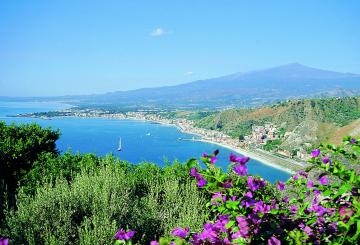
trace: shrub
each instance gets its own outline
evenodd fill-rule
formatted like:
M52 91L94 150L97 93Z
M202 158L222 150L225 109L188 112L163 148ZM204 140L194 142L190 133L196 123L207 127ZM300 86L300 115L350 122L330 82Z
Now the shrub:
M205 202L202 194L197 191L187 173L188 169L178 163L163 169L153 164L143 163L138 166L122 163L109 156L100 160L99 166L89 170L80 171L70 183L64 176L48 181L37 187L34 195L25 192L22 188L18 197L18 208L9 212L6 219L9 230L6 235L15 243L44 244L54 243L59 244L108 244L113 238L117 228L130 226L141 232L135 235L134 240L143 244L169 233L174 226L189 226L196 230L200 228L205 219L206 211L202 208ZM86 165L93 165L91 162Z
M324 171L314 179L309 178L308 172L302 171L295 175L285 183L279 182L275 186L258 177L247 176L247 169L246 165L248 158L231 155L230 160L233 171L227 174L222 172L221 168L215 166L217 152L211 155L203 155L202 160L206 165L208 169L200 169L198 164L194 159L188 163L192 168L190 174L195 178L198 188L209 197L206 206L211 211L210 219L204 225L202 231L196 232L185 226L176 228L172 232L173 238L163 238L159 240L160 244L168 244L172 242L178 244L242 244L246 243L259 244L279 244L283 243L296 244L310 243L315 244L333 243L338 244L358 244L360 236L360 208L359 199L360 177L355 170L359 166L360 146L360 141L346 136L343 144L337 147L330 145L323 145L313 151L311 163Z

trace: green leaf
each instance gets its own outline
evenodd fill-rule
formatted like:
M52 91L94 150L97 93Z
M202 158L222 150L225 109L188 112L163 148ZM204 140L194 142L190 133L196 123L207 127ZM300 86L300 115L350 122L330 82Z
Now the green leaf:
M187 167L189 168L193 168L197 166L198 164L197 160L194 158L190 159L187 163Z
M350 191L352 189L352 185L348 184L345 184L341 186L339 190L333 198L336 198L341 195L345 193L346 192Z
M232 227L235 223L236 222L232 220L230 221L225 225L226 229L228 229Z

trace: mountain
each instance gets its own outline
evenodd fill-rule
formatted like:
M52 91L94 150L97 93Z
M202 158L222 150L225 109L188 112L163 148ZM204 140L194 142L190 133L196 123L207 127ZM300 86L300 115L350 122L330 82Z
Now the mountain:
M226 76L171 86L151 88L146 88L128 91L120 91L103 94L79 96L66 96L53 98L59 100L70 101L79 105L92 106L109 106L127 108L155 108L162 107L194 109L199 108L209 108L252 107L272 103L277 101L296 98L317 97L351 96L360 94L360 75L356 74L328 71L309 67L296 63L285 65L268 69L244 73L237 73Z
M322 142L339 143L344 135L350 135L356 137L360 136L360 97L346 97L342 98L310 99L288 101L275 104L254 109L230 109L204 116L195 120L198 127L223 131L227 134L237 138L241 136L250 135L252 131L252 126L262 126L267 123L271 123L282 129L284 132L288 132L287 136L283 138L282 147L289 150L298 148L306 144L313 145ZM192 118L197 118L193 114Z
M328 71L309 67L296 63L286 65L268 69L244 73L237 73L230 75L206 80L202 80L174 86L141 89L129 91L121 91L98 95L87 96L80 98L80 103L91 104L108 104L123 106L143 106L154 107L158 106L194 108L215 107L219 108L230 107L242 107L257 106L274 102L280 100L295 98L302 98L314 96L326 96L327 93L331 96L360 94L360 75L348 73L344 73Z

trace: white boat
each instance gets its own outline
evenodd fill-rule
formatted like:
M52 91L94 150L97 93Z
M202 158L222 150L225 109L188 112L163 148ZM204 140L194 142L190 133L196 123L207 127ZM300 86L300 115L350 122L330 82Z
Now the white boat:
M120 136L119 142L118 151L121 151L122 149L122 143L121 138Z
M146 135L149 136L151 135L149 131Z

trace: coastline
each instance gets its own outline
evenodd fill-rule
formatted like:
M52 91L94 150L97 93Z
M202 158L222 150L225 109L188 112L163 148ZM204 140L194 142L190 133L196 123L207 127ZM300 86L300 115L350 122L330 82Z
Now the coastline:
M247 156L251 158L249 159L253 159L258 161L263 164L290 174L294 174L297 172L288 168L284 167L276 163L275 163L269 159L260 156L252 152L239 148L237 148L227 145L221 143L203 139L199 139L201 140L196 140L200 142L204 142L221 146L244 156Z
M228 149L238 154L250 157L250 158L258 161L263 164L287 173L291 174L295 173L304 167L299 164L295 164L289 160L278 157L271 154L271 152L266 152L266 154L260 154L247 149L243 149L235 146L231 144L228 144L214 140L198 132L194 132L199 128L194 128L193 131L191 127L189 128L183 127L181 124L172 122L167 119L152 119L132 117L103 116L95 115L71 115L67 116L53 116L60 118L67 118L71 117L76 118L97 118L121 120L131 120L145 122L156 123L161 125L174 127L181 132L200 137L197 139L192 139L195 141L203 142L220 146Z
M204 136L200 134L182 129L181 127L175 124L167 123L161 121L149 120L143 119L145 120L143 120L127 118L125 119L119 119L122 120L132 120L157 123L162 125L176 127L180 132L198 136L200 137L200 139L196 139L193 141L203 142L220 146L224 148L226 148L234 152L241 155L250 157L250 158L258 161L263 164L279 170L290 174L294 174L298 171L296 171L290 168L286 167L281 164L277 163L274 162L274 159L269 159L270 157L275 158L275 156L271 156L265 157L261 155L255 153L248 150L245 150L240 148L207 139L204 139ZM285 161L284 159L281 160Z

